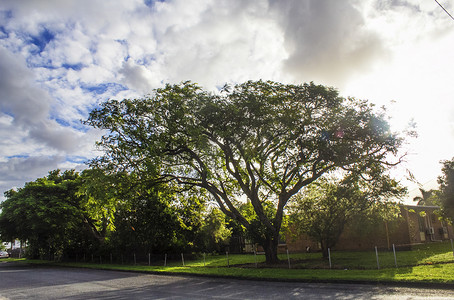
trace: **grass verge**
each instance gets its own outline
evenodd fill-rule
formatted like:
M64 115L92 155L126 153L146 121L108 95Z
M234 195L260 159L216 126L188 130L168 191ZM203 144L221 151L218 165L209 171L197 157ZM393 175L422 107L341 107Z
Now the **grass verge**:
M347 282L400 283L416 283L454 285L454 258L450 243L439 243L413 247L412 251L400 251L396 252L397 265L392 251L383 251L379 252L380 270L377 266L375 252L371 251L357 252L333 252L332 259L332 269L330 269L327 260L322 259L320 253L311 253L291 254L290 259L291 268L289 270L287 255L281 255L282 264L272 266L264 265L264 255L229 255L229 259L224 255L210 255L186 262L184 267L181 262L174 261L165 266L131 265L84 263L52 262L37 260L17 260L28 263L45 263L63 266L128 271L174 274L191 274L198 275L230 277L261 280Z

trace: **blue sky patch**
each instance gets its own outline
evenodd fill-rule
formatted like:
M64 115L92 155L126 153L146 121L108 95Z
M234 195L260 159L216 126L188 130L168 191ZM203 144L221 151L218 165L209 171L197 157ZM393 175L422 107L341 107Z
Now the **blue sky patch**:
M9 37L9 34L6 28L5 29L5 24L7 24L10 18L11 19L13 16L13 14L11 10L0 10L0 39L7 38Z
M9 35L4 26L0 25L0 39L7 38L9 37Z
M102 83L104 84L94 85L93 86L87 85L82 85L81 88L89 92L93 93L98 94L98 95L103 94L109 91L114 94L127 89L125 86L117 83Z
M55 38L55 34L54 34L50 31L48 29L44 28L44 30L37 36L30 36L30 42L39 48L38 53L42 52L45 48L47 44Z
M69 127L70 125L71 124L67 121L63 119L59 118L55 118L55 121L59 124L65 127Z
M31 157L29 155L19 154L17 155L7 156L8 159L20 158L19 159L27 158Z
M149 55L145 55L136 61L137 63L138 64L146 66L146 65L150 65L151 63L156 61L156 56L151 54Z
M88 158L87 157L79 156L69 156L66 158L66 162L68 162L78 164L85 164L88 160Z
M154 5L154 3L159 2L165 2L165 0L144 0L144 4L149 7L153 7Z
M72 64L71 64L66 63L62 64L62 67L66 69L71 69L76 71L80 71L84 66L82 63Z

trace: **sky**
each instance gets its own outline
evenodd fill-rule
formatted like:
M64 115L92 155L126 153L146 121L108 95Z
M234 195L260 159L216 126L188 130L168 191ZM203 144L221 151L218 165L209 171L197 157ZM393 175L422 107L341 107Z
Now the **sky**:
M311 81L336 88L342 96L369 100L378 106L387 106L392 130L404 132L410 123L416 123L417 138L409 138L401 151L409 153L393 173L410 190L409 199L417 195L418 187L437 188L436 179L441 173L440 161L454 158L454 20L433 0L216 0L172 0L164 1L142 0L1 0L0 5L0 193L47 175L51 169L85 169L87 160L101 154L93 146L103 133L81 124L98 104L106 100L142 97L165 84L191 80L211 91L222 85L262 79L297 84ZM446 10L454 15L454 0L438 0ZM407 180L408 172L412 173L418 183Z

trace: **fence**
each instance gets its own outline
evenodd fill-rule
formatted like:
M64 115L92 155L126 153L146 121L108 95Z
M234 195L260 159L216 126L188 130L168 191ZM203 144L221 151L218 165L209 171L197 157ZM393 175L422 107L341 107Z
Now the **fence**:
M279 255L280 263L271 267L299 269L378 269L407 267L426 264L435 264L454 263L454 249L453 240L449 241L412 245L410 251L408 245L392 245L392 250L376 248L365 251L338 251L329 249L327 258L322 258L321 252L303 253L289 253L288 250ZM107 253L101 254L88 252L62 258L61 261L82 263L128 265L172 267L228 267L237 266L249 268L257 268L270 267L264 263L265 257L263 253L255 251L247 254L232 254L228 252L216 255L203 253L162 253L158 254L129 252L125 253Z

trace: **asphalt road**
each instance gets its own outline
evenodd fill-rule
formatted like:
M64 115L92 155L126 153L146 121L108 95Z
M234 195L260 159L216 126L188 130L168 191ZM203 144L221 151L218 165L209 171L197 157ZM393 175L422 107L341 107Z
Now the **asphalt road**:
M292 299L454 299L454 290L390 287L371 285L349 284L325 284L253 281L215 278L153 275L147 274L71 268L65 268L33 266L0 261L0 299L146 299Z

